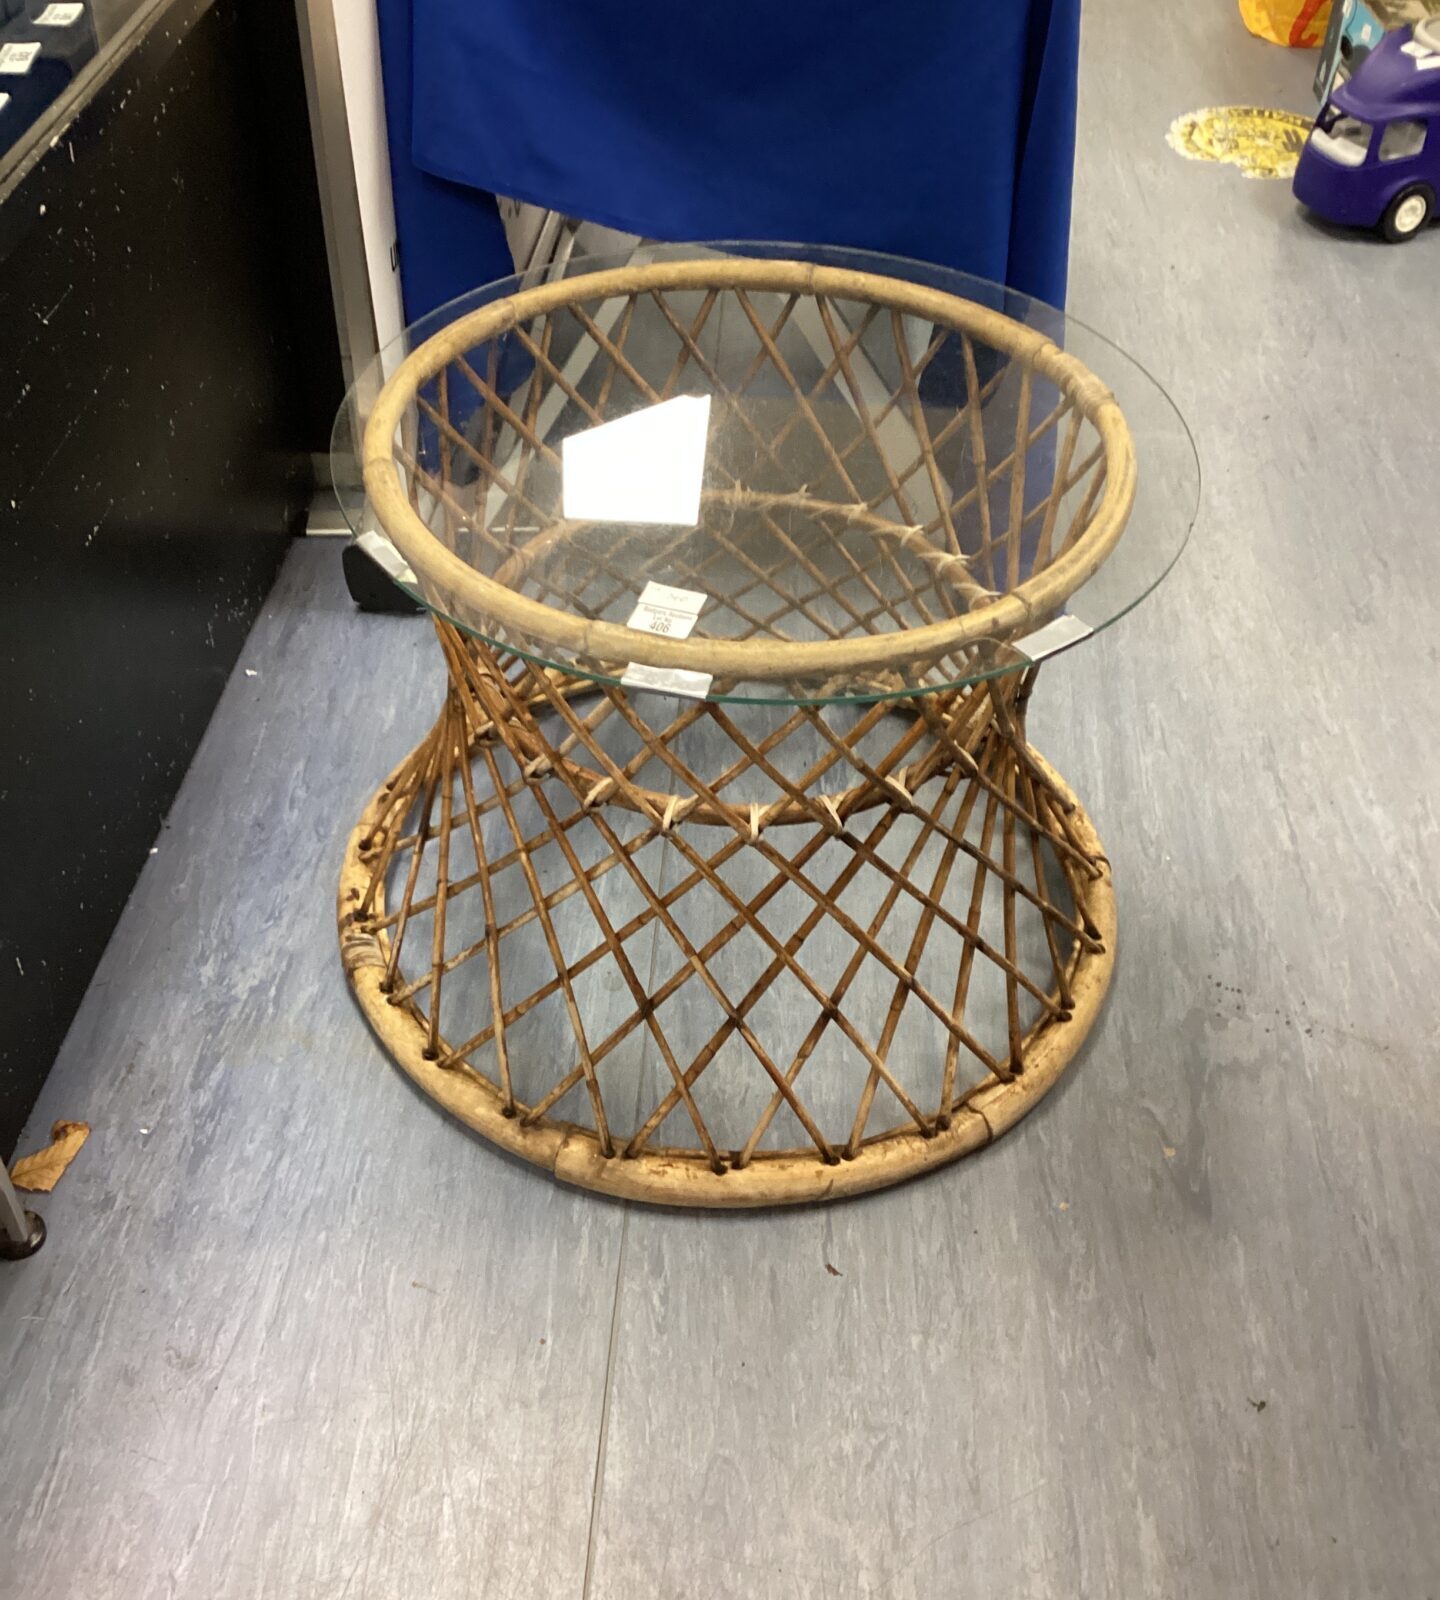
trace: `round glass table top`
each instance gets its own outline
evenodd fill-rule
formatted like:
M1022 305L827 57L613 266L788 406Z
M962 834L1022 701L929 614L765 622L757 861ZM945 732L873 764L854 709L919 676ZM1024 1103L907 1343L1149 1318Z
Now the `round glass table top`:
M810 246L643 247L620 258L575 258L474 291L412 326L362 374L339 413L332 457L337 491L353 534L393 579L429 609L497 648L576 677L694 698L803 703L913 696L1024 668L1079 642L1123 615L1159 582L1184 548L1198 506L1199 466L1185 422L1159 385L1111 342L1053 308L995 284L897 257Z

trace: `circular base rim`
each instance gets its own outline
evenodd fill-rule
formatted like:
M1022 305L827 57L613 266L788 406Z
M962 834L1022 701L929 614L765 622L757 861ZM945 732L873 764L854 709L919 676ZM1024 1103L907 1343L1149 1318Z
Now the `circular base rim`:
M30 1258L40 1250L46 1241L47 1234L44 1219L37 1213L26 1209L24 1215L29 1231L25 1240L13 1240L5 1236L0 1236L0 1261L17 1261Z
M1101 875L1087 885L1086 913L1100 939L1097 951L1077 950L1070 969L1073 1004L1068 1017L1043 1021L1024 1038L1022 1071L1010 1081L989 1077L956 1108L948 1127L928 1138L917 1131L887 1133L864 1143L853 1157L829 1165L817 1154L756 1152L747 1165L714 1172L699 1152L644 1151L634 1156L604 1156L594 1133L570 1123L547 1119L528 1126L504 1112L500 1092L477 1074L438 1065L425 1057L429 1034L415 1009L390 1003L382 988L388 952L380 937L354 926L353 911L369 882L370 868L361 858L361 841L370 834L389 795L390 780L376 792L348 840L337 900L338 934L348 983L372 1030L393 1060L427 1096L488 1141L570 1184L614 1197L676 1207L737 1209L823 1202L875 1191L940 1167L985 1147L1021 1120L1052 1089L1087 1038L1103 1005L1114 967L1117 926L1112 880L1095 827L1064 780L1031 748L1030 757L1074 808L1070 819L1076 841L1099 860Z

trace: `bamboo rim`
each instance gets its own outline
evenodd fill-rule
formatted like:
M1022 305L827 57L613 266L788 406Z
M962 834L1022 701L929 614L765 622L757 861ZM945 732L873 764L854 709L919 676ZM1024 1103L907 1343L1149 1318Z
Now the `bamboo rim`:
M383 387L365 429L362 451L364 487L380 525L426 588L447 595L446 609L472 609L514 635L500 643L564 651L581 674L585 663L628 662L707 673L718 679L766 682L899 669L983 642L1015 637L1063 605L1105 563L1123 532L1134 504L1137 472L1133 440L1123 414L1106 385L1089 368L1034 329L962 297L888 276L793 261L716 258L629 266L558 280L481 307L440 330L409 355ZM817 642L692 638L680 641L633 630L622 624L586 619L531 599L478 571L440 541L410 504L393 450L402 419L424 385L457 355L539 316L574 304L620 296L695 289L773 291L874 303L984 341L1048 378L1097 430L1104 455L1104 490L1084 529L1058 558L1014 588L962 615L896 632Z

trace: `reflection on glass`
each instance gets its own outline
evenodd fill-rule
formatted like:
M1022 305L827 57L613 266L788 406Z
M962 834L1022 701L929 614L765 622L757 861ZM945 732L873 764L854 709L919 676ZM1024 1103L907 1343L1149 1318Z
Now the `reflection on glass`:
M562 442L562 514L566 519L590 522L621 522L694 527L699 521L711 396L683 396L643 408L631 414L566 436Z

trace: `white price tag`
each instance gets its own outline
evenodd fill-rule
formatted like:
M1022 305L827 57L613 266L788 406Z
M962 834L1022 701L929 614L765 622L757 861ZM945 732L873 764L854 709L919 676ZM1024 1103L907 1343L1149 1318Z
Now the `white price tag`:
M38 25L56 27L67 27L78 21L83 14L84 6L74 0L64 0L64 3L49 3L33 20Z
M686 590L652 581L648 581L634 610L628 620L627 626L638 631L679 639L689 637L707 598L703 593Z
M40 54L42 46L39 42L13 43L0 44L0 74L17 76L27 74Z
M631 662L620 679L621 683L627 687L653 690L686 698L706 699L713 681L713 675L679 669L664 669Z
M627 624L631 629L682 640L690 635L707 598L705 594L652 581L648 581ZM690 698L703 699L708 695L713 675L679 669L666 669L630 663L620 681L629 687L650 689Z

